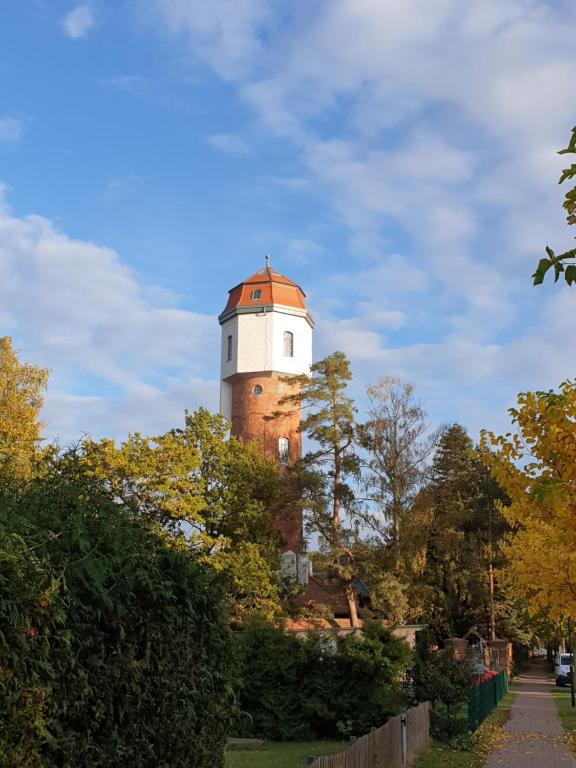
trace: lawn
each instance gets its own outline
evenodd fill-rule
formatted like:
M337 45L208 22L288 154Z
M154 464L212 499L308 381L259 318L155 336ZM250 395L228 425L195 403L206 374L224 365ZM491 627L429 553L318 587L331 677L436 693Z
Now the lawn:
M447 745L434 742L416 759L413 768L482 768L489 753L497 747L502 737L502 726L509 720L510 708L515 694L508 692L472 737L472 748L468 750L454 749Z
M576 708L572 708L571 703L570 687L564 688L555 688L552 695L555 703L560 720L565 732L566 741L572 752L576 755Z
M271 742L265 742L263 747L249 750L231 750L226 752L226 768L305 768L308 764L308 757L324 755L342 751L348 746L350 742L293 742L289 743Z

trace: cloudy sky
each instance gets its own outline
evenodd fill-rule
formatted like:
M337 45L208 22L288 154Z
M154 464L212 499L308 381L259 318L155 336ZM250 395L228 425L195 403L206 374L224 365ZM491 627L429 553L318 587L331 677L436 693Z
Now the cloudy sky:
M530 275L547 242L560 250L573 242L562 215L558 149L565 145L576 118L576 4L569 0L364 0L89 0L2 0L0 10L0 334L12 335L22 356L52 370L45 412L48 434L67 441L85 433L122 437L129 431L155 432L180 424L184 408L218 407L219 314L229 288L261 267L267 252L278 270L302 284L316 320L315 357L341 348L352 360L357 395L380 375L394 374L414 383L434 422L461 421L474 433L482 426L506 428L506 410L520 390L554 386L576 372L576 291L557 286L531 287Z

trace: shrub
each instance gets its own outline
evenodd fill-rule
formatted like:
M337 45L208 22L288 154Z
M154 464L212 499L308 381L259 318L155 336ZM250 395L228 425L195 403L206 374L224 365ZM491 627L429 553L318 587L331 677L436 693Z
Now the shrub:
M252 622L236 637L239 677L237 688L238 733L278 740L300 740L358 735L384 723L388 718L402 710L405 703L401 687L401 679L410 662L410 652L406 644L378 625L368 625L364 634L336 638L326 633L310 633L306 638L300 638L268 623Z
M171 549L162 538L128 518L96 483L86 480L70 463L62 473L58 466L46 477L36 480L20 500L0 500L0 532L8 533L0 547L0 702L3 706L0 749L5 765L20 768L70 768L81 765L97 768L134 765L144 768L211 768L223 765L223 749L229 721L230 641L219 589L210 571L189 552Z
M441 741L449 741L467 732L468 726L467 712L468 694L473 675L469 665L463 661L456 661L449 651L429 652L424 645L426 641L422 639L418 646L415 666L413 672L413 688L416 701L430 701L432 705L431 733L433 737Z

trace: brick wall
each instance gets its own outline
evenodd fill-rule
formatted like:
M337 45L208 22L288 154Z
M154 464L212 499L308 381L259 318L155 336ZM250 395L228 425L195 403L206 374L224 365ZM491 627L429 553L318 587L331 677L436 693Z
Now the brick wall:
M231 430L233 435L245 441L255 440L260 443L264 454L267 458L278 461L279 457L279 439L283 437L289 439L289 464L293 463L301 457L302 449L301 435L298 431L301 415L299 406L285 406L280 408L279 401L284 395L292 393L295 389L287 383L280 381L280 377L273 373L258 373L254 374L237 374L229 380L232 386ZM285 543L285 550L302 551L302 522L300 510L291 511L284 510L276 519L276 525ZM279 409L286 413L281 418L268 420L264 417L270 416ZM255 393L255 387L262 387L260 394Z

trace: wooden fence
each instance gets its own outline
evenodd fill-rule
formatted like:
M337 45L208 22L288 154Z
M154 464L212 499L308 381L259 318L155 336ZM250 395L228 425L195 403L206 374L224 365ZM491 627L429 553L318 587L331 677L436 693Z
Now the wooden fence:
M430 703L425 702L390 720L383 726L356 740L346 751L332 755L316 758L310 762L311 768L404 768L410 765L418 752L428 743L430 723Z

